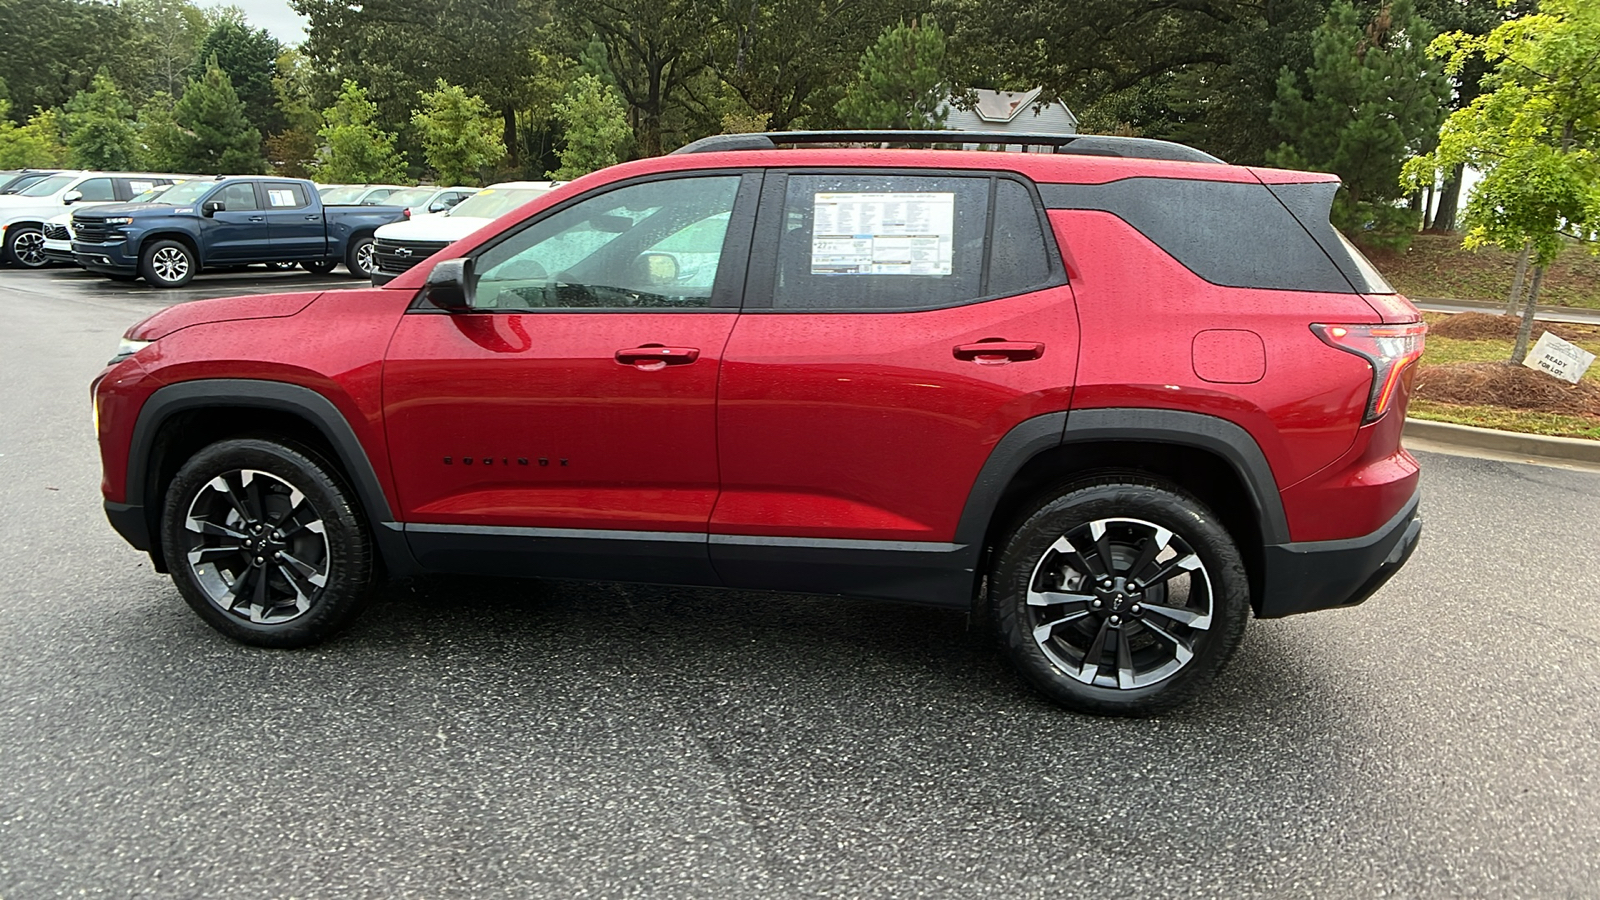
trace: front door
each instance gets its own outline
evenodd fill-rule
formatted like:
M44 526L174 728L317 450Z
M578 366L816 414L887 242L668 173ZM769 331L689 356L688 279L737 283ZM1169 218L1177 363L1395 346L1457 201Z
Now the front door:
M225 208L202 221L203 237L206 247L203 261L206 266L221 263L240 263L270 260L268 225L257 198L255 183L250 182L235 182L224 186L205 199L223 202Z
M402 318L385 360L384 401L392 464L407 535L421 562L429 568L712 584L705 534L718 489L715 407L721 353L735 322L759 176L732 175L660 178L609 188L565 204L473 254L470 311L450 313L419 305Z

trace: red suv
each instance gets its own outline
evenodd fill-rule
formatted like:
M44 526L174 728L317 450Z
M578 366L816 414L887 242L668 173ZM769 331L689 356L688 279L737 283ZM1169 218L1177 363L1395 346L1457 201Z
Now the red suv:
M1159 711L1197 692L1231 655L1247 620L1360 603L1404 563L1418 540L1418 464L1399 444L1412 367L1424 344L1420 317L1327 222L1337 183L1330 175L1231 166L1184 146L1126 138L963 135L964 139L1054 152L837 147L951 137L900 132L722 136L584 177L529 203L379 288L202 301L172 307L134 326L93 388L109 518L211 625L239 641L278 648L313 644L352 620L383 573L464 572L829 593L973 608L993 623L1015 667L1046 694L1072 708L1117 714Z

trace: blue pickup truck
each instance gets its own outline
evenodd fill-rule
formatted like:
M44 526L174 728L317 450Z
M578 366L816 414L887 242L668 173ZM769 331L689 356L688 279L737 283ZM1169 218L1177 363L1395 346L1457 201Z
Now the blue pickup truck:
M180 288L202 270L266 262L298 264L314 273L325 274L342 262L354 277L369 279L373 268L373 232L380 226L402 218L403 208L388 206L324 206L313 184L304 180L247 175L185 182L168 189L156 202L94 206L74 214L72 251L77 263L87 270L126 280L141 276L153 287Z

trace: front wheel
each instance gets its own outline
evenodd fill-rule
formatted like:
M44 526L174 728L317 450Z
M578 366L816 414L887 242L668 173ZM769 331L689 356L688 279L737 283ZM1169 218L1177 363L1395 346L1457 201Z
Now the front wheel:
M155 287L164 288L177 288L187 284L196 274L198 264L194 254L187 245L171 240L161 240L146 248L141 256L140 272L145 281Z
M991 577L996 625L1009 658L1022 675L1058 703L1077 710L1102 714L1149 715L1184 703L1208 684L1239 644L1249 613L1249 583L1239 551L1211 512L1195 499L1156 484L1109 479L1070 486L1051 498L1016 527L1004 545Z
M14 264L26 268L34 269L44 267L49 261L44 252L44 238L42 230L37 226L22 225L12 227L6 230L5 251L6 258Z
M356 239L352 241L347 251L346 260L346 266L350 275L357 278L369 280L375 267L374 240L371 236Z
M324 641L356 617L372 589L375 568L372 544L350 493L329 467L302 448L259 439L234 439L210 445L186 461L167 490L162 521L162 547L174 581L186 602L212 627L240 642L264 647L296 648Z

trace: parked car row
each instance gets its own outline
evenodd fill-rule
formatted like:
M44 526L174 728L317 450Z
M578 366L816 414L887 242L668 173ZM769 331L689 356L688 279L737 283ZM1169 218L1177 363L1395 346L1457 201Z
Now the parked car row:
M428 215L417 215L414 205L407 210L409 220L385 225L376 232L372 281L375 286L384 284L441 250L508 212L552 190L559 182L518 181L496 184L484 189L444 189L428 201ZM472 190L470 196L440 210L441 197L449 191ZM393 200L409 202L410 196L394 195Z
M44 228L48 221L74 209L88 206L130 201L153 188L199 177L179 174L78 171L59 171L32 178L37 172L14 178L12 182L26 182L14 193L0 194L0 257L10 264L28 268L42 267L50 261L44 252Z

